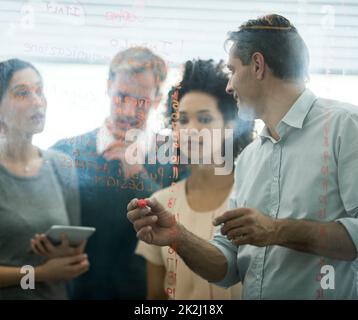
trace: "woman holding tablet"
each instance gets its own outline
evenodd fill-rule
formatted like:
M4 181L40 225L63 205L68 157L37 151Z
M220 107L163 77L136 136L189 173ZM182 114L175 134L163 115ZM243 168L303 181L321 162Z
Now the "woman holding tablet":
M42 132L45 124L46 100L44 96L42 79L37 69L29 63L16 59L0 62L0 299L67 299L64 281L74 278L88 270L89 265L86 255L82 254L84 247L84 242L76 248L69 247L68 239L63 238L61 245L55 247L47 242L40 241L41 236L37 236L31 243L30 239L36 234L42 234L55 225L79 225L79 207L76 177L73 170L61 166L66 156L58 152L41 150L32 144L33 135ZM33 278L34 286L25 286L23 277Z

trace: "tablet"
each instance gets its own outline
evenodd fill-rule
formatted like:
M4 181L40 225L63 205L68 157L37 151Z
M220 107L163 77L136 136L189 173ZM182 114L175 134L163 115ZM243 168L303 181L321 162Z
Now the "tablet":
M86 240L94 233L96 229L92 227L67 226L59 225L54 225L45 233L48 238L50 239L53 244L57 245L61 243L61 235L66 234L69 239L70 245L73 246L77 246L82 242L80 241Z

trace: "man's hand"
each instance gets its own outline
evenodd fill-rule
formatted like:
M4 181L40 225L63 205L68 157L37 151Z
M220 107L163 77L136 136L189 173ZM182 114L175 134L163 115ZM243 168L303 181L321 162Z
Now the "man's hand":
M237 246L248 244L262 247L276 244L277 232L277 226L276 221L277 221L255 209L251 208L240 208L238 209L228 211L216 218L213 222L215 226L222 224L221 232Z
M179 235L179 227L175 219L174 215L169 212L154 198L150 199L145 199L148 205L144 208L139 208L138 199L131 200L127 208L128 211L127 216L132 223L137 233L137 237L146 243L161 246L175 245Z
M137 237L141 240L149 244L153 244L159 246L171 246L184 261L191 270L198 274L203 278L213 282L217 282L223 279L227 271L228 266L226 258L220 250L212 244L205 240L193 234L175 220L175 216L165 209L155 198L146 199L146 208L139 208L138 199L133 199L128 205L128 212L127 217L132 222L137 233Z
M138 174L144 170L146 170L142 164L128 164L126 160L125 155L127 148L130 144L126 144L123 140L116 140L111 144L103 154L104 158L108 161L116 160L120 160L122 163L124 171L124 175L126 179ZM136 146L137 153L144 153L140 147L139 143L135 142L131 144L133 148L134 143Z

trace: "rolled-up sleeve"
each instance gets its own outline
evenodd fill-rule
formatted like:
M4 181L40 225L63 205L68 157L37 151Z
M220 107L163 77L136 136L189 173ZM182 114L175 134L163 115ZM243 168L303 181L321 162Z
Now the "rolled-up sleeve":
M357 253L358 251L358 199L357 195L358 185L358 118L358 114L348 114L346 117L339 136L337 140L338 166L338 179L340 195L347 215L348 216L335 220L342 224L346 229L355 245Z
M336 222L338 222L342 224L345 228L349 234L356 248L356 252L358 253L358 220L357 218L358 214L358 210L355 215L355 218L345 218L337 219Z
M226 236L224 236L220 233L220 229L217 229L212 240L210 240L210 243L217 247L224 255L227 261L228 268L225 277L221 281L212 283L218 286L226 288L230 287L236 284L241 281L240 276L238 271L237 260L237 247L233 245L230 241L227 240Z
M226 288L230 287L236 284L241 281L240 275L238 270L237 257L238 248L229 241L226 236L222 235L220 229L222 227L218 226L215 231L214 236L210 243L217 247L224 255L227 261L228 268L225 277L221 281L212 283L218 286ZM236 186L234 186L229 202L229 209L233 209L237 207L235 199L235 194Z

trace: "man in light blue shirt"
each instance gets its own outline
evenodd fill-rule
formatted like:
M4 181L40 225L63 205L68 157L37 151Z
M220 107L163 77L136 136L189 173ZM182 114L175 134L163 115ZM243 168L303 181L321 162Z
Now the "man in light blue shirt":
M279 245L260 246L235 244L219 231L211 242L222 251L227 259L229 269L224 279L219 284L229 286L244 280L251 285L244 286L243 297L259 299L272 298L290 299L299 298L305 299L326 298L348 298L356 296L355 278L358 273L350 261L340 261L341 257L339 237L335 235L336 221L342 224L356 245L358 244L358 200L356 195L358 184L358 145L355 141L358 133L358 108L318 98L307 88L300 96L277 126L277 132L281 138L277 141L271 137L266 126L260 135L241 155L236 168L236 181L230 203L231 209L242 207L254 208L279 222L277 234L284 239ZM332 266L335 273L332 280L332 288L323 289L325 281L321 282L325 273L320 270L325 265ZM305 237L312 246L305 246L299 237ZM336 240L335 246L329 244ZM329 145L325 147L325 138ZM262 239L265 244L268 239Z
M241 280L243 284L243 298L250 299L356 299L358 271L356 262L358 242L358 107L316 97L305 85L308 72L308 51L296 29L284 16L270 15L244 23L238 31L230 34L231 46L228 67L232 74L226 90L237 99L241 116L258 118L264 120L265 128L256 140L246 148L239 158L235 171L235 183L230 202L230 209L214 221L214 225L219 226L213 240L209 243L192 234L177 222L153 199L149 200L148 208L138 210L135 198L128 206L128 218L132 221L140 239L158 245L172 245L191 269L209 281L228 288Z

